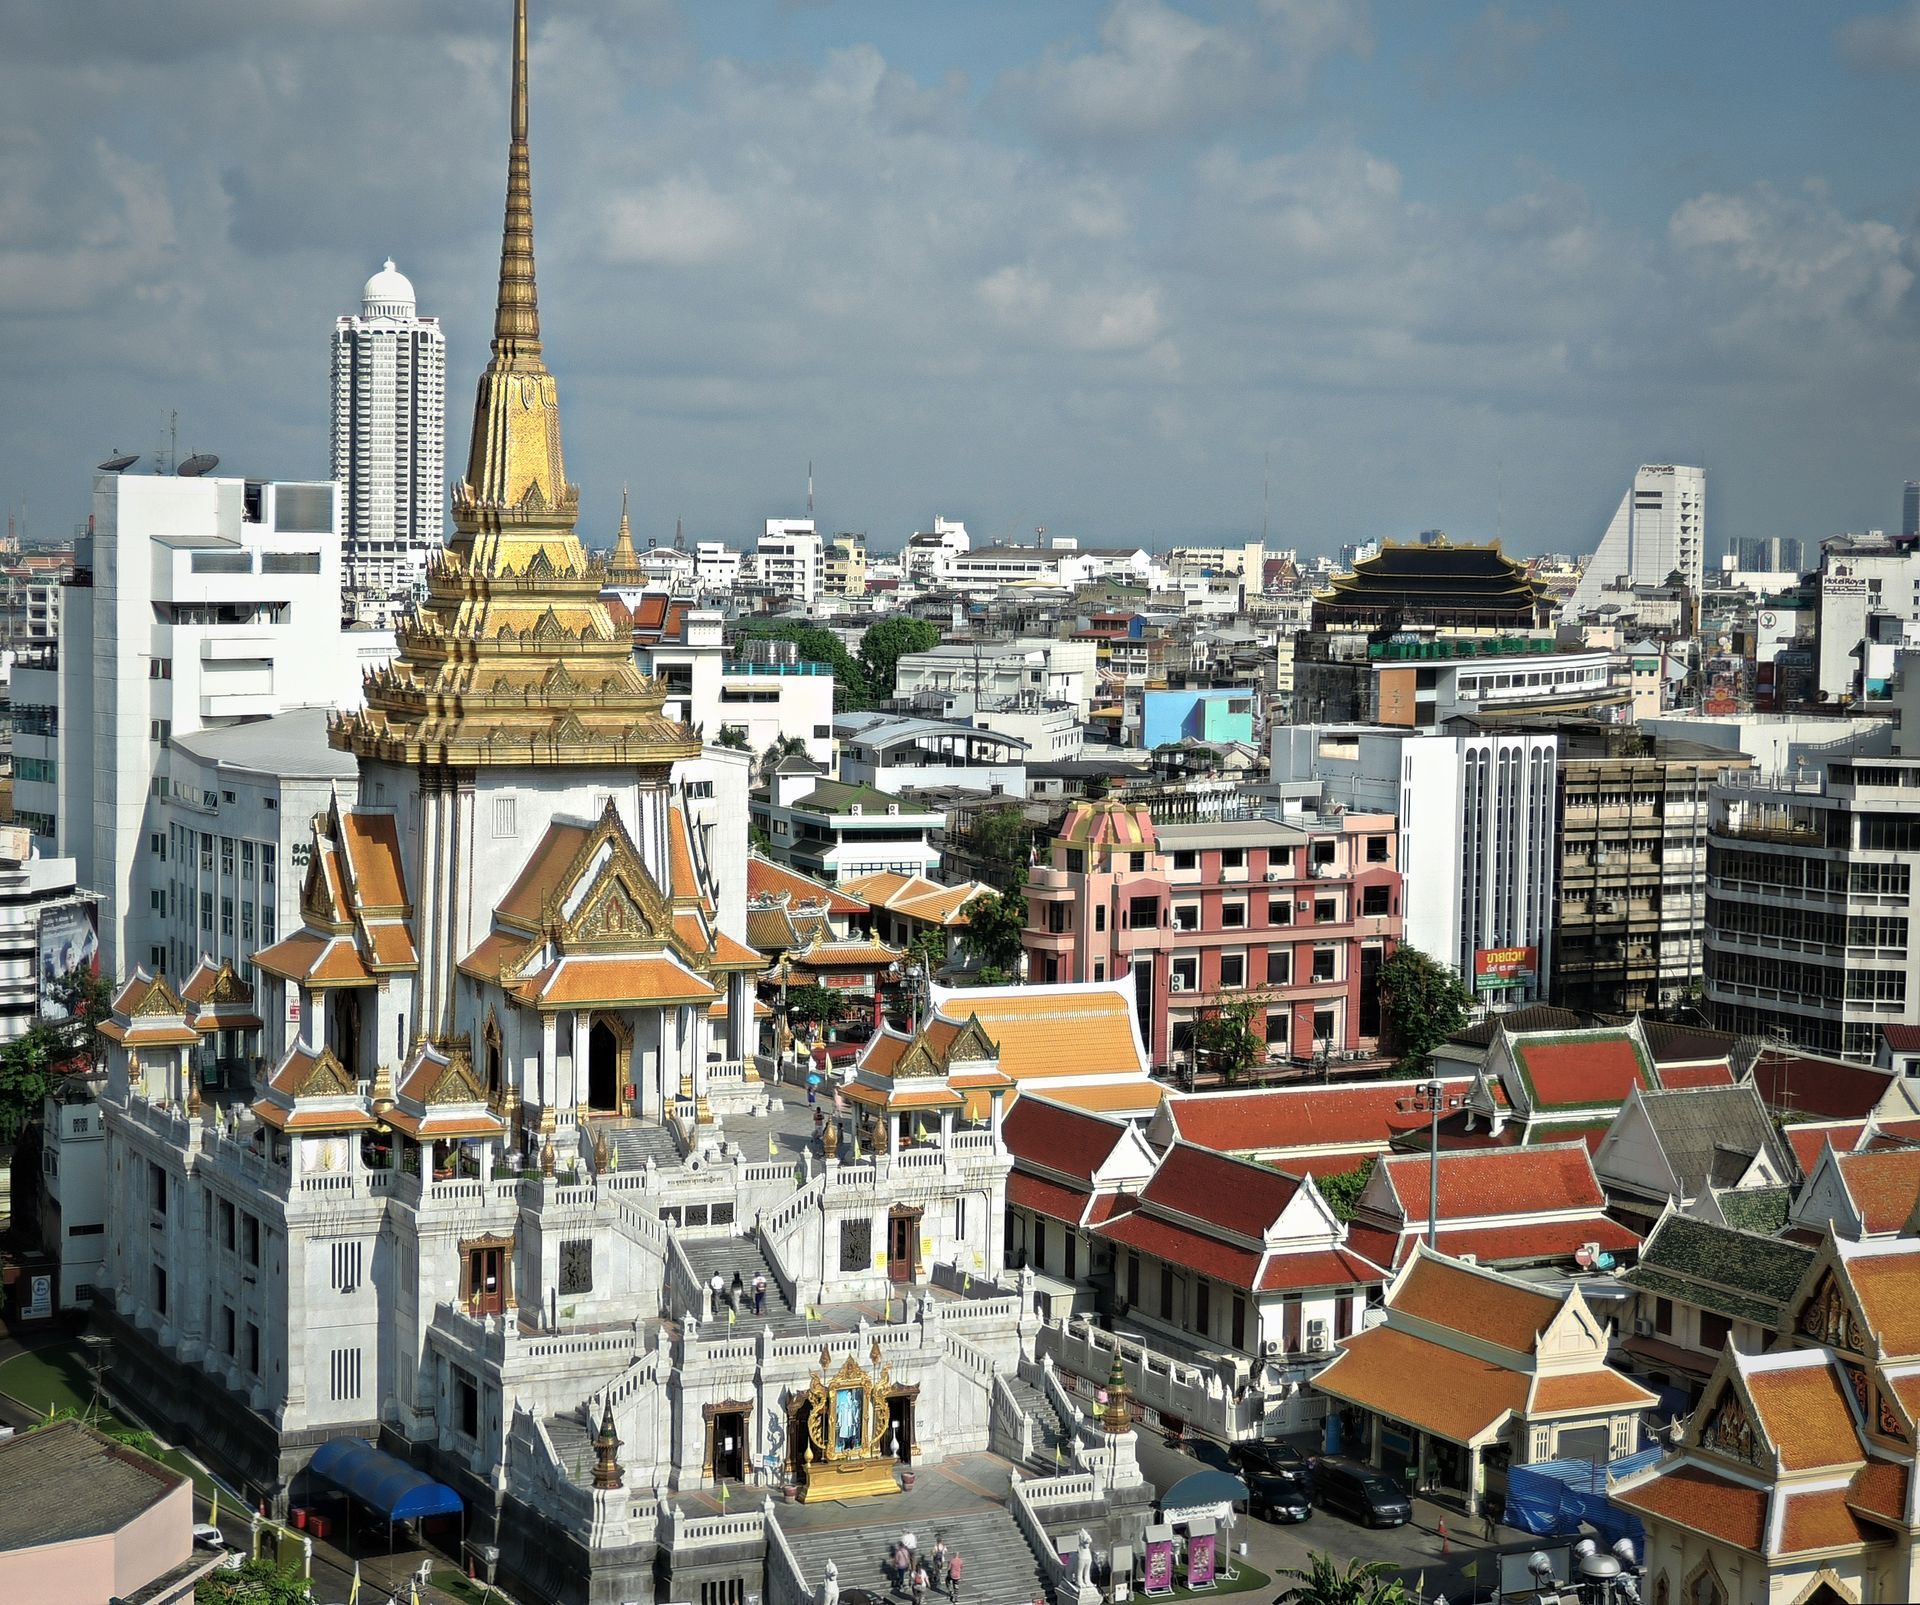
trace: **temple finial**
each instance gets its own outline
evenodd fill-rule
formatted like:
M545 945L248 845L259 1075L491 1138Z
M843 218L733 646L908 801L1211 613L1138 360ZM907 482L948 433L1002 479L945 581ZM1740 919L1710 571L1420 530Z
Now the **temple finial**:
M493 344L496 355L539 354L540 344L534 255L529 146L528 29L526 0L515 0L512 58L512 103L507 193Z

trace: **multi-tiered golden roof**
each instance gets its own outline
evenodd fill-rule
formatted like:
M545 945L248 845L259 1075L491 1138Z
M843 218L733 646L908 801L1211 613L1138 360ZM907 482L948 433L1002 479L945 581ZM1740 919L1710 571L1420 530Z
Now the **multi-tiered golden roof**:
M362 757L414 764L666 764L699 752L696 734L663 713L664 689L637 670L629 635L615 625L600 597L607 570L587 553L575 532L579 490L565 479L556 382L542 360L535 272L529 148L526 0L515 0L508 183L491 358L479 380L467 474L453 490L454 537L429 571L425 603L398 631L398 657L366 679L366 709L334 720L331 742Z

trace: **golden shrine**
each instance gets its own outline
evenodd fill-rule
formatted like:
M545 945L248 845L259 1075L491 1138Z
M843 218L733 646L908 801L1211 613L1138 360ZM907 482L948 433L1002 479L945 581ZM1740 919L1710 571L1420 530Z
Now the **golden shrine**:
M851 1354L830 1378L823 1374L831 1362L829 1351L822 1349L820 1372L815 1372L806 1392L808 1447L800 1502L865 1499L901 1492L896 1459L885 1443L890 1424L888 1402L892 1389L890 1370L881 1360L878 1341L872 1348L873 1370L863 1369Z

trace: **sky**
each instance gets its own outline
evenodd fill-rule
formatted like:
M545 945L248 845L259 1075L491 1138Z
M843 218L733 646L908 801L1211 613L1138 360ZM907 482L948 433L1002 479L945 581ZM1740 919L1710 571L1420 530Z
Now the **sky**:
M589 543L608 543L628 484L637 538L753 540L764 518L803 514L811 462L818 520L889 551L938 514L965 520L977 541L1050 533L1167 546L1258 538L1310 552L1433 528L1526 551L1590 551L1639 462L1705 465L1711 552L1740 535L1820 535L1896 524L1903 480L1920 477L1920 180L1910 106L1920 74L1920 5L1208 0L532 0L533 176L543 328ZM0 81L0 498L36 538L63 538L88 512L91 468L114 449L152 453L176 412L180 452L217 452L224 473L287 478L327 474L331 326L389 254L448 332L449 472L463 468L473 384L486 355L504 183L510 0L11 0Z

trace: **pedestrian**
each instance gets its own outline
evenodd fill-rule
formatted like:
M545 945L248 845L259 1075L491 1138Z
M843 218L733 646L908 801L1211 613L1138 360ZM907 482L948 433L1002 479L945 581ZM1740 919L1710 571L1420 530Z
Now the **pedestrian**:
M937 1537L929 1558L929 1574L932 1587L937 1591L944 1588L949 1555L943 1537Z
M928 1576L924 1565L917 1565L914 1569L912 1575L911 1594L913 1605L923 1605L928 1585Z
M911 1556L905 1544L901 1542L896 1545L892 1553L892 1569L894 1581L894 1591L902 1593L906 1592L909 1578Z
M766 1313L767 1281L765 1274L757 1271L752 1283L754 1314L761 1317Z
M962 1579L963 1569L963 1557L956 1551L950 1557L947 1564L947 1583L949 1599L957 1604L958 1594Z
M745 1285L740 1271L736 1269L733 1275L728 1297L730 1306L733 1310L737 1311L741 1309L744 1303Z
M1497 1540L1500 1517L1503 1512L1500 1506L1489 1498L1482 1504L1483 1538L1490 1543Z
M712 1315L716 1321L720 1320L725 1299L726 1284L721 1272L716 1270L711 1279L709 1286L712 1298Z

